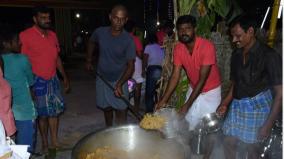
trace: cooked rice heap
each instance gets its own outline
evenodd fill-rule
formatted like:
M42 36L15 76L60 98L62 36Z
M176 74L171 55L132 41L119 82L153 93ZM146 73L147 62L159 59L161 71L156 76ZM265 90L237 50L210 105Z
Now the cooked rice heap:
M144 115L144 116L141 122L140 123L140 127L146 129L161 129L165 124L166 119L164 117L157 115L151 114L148 114Z
M108 146L104 146L106 147L103 147L95 149L95 151L91 153L88 153L85 159L161 159L158 154L154 155L155 156L150 156L146 154L136 153L135 157L132 156L134 155L129 155L127 151L121 149L113 148Z

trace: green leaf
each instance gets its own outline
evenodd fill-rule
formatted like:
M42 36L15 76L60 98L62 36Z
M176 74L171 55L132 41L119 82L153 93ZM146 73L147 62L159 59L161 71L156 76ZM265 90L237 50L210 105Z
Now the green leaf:
M213 6L214 7L216 2L215 1L217 0L209 0L207 1L208 7L210 10L213 10Z
M175 92L177 99L176 104L176 108L179 109L185 102L186 95L188 88L188 81L185 71L184 73L184 69L181 74L181 77L179 82L176 88Z
M217 2L214 8L214 11L218 14L223 17L227 17L226 16L229 12L232 4L231 1L232 0L219 0L215 1Z
M198 21L197 19L197 35L201 36L205 38L209 38L211 33L211 28L213 27L215 20L215 14L214 12L210 12L208 16L208 14L202 17L199 17Z
M178 0L179 8L179 12L180 16L183 15L189 14L193 6L196 2L198 0Z
M228 23L229 23L236 17L242 14L243 12L243 11L240 7L238 3L235 1L233 1L232 4L232 6L229 14L226 18Z

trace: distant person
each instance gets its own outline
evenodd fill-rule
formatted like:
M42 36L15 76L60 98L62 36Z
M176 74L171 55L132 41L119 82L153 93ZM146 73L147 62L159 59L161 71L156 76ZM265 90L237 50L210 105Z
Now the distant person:
M81 34L79 32L78 35L77 35L75 40L76 42L76 46L78 50L78 51L82 51L83 49L83 39Z
M189 87L188 92L186 96L186 101L180 109L180 113L185 115L185 119L189 124L189 129L192 133L198 126L202 118L207 114L215 112L217 108L221 101L221 79L219 71L217 66L216 59L216 50L214 44L208 40L197 36L195 32L196 28L196 18L190 15L185 15L179 17L176 23L178 37L179 41L176 45L174 49L173 56L173 65L172 74L168 83L165 93L161 100L157 103L156 108L157 109L164 107L170 97L178 84L181 74L181 70L184 69L187 75L189 82ZM208 134L206 137L207 145L202 159L209 159L211 154L216 137L214 134Z
M60 82L56 74L56 69L58 69L61 74L63 78L64 87L64 91L68 92L70 88L69 80L64 70L62 62L59 55L60 49L57 37L55 33L49 29L51 21L50 18L50 10L44 6L34 7L34 14L33 16L34 26L31 27L20 33L20 38L22 45L21 52L27 56L32 65L32 70L35 75L35 81L33 86L33 90L35 94L35 104L38 114L38 120L39 128L42 139L42 150L45 154L48 150L48 133L50 129L50 134L51 144L49 148L58 148L59 146L57 134L58 132L59 120L59 116L64 110L64 101L61 93Z
M97 67L97 72L102 76L96 78L96 104L99 108L103 110L105 118L106 126L113 126L113 114L115 111L116 124L125 124L127 117L127 106L121 98L122 97L128 98L128 87L127 82L131 77L133 73L134 69L135 51L135 45L132 37L123 28L128 19L127 11L125 7L121 5L117 5L112 8L109 18L111 23L111 26L97 28L93 33L90 39L87 54L87 61L86 66L88 70L93 70L92 59L92 55L94 51L96 46L99 47L99 53ZM108 86L102 78L103 78L110 84L114 87L114 91Z
M0 119L2 122L5 130L6 136L7 136L11 137L15 135L16 131L15 120L14 122L14 117L11 106L11 100L12 96L11 93L11 88L8 82L4 79L3 74L4 66L3 61L1 55L0 58ZM0 45L1 47L1 43Z
M224 140L225 157L228 159L236 159L236 153L238 142L246 143L247 149L248 154L247 158L252 159L259 159L261 153L260 151L261 143L270 136L271 130L275 121L278 117L282 108L282 57L274 50L265 44L261 43L256 37L256 23L254 18L247 16L242 16L235 19L230 26L230 32L232 37L232 41L236 46L231 59L231 70L230 77L232 84L227 95L220 105L217 112L221 115L225 114L228 109L228 113L223 124L223 132L226 136Z
M173 33L174 25L172 22L168 21L167 21L163 24L162 25L159 31L156 32L156 35L158 40L158 44L161 46L165 45L164 44L164 41L166 37L170 37L174 36L174 31Z
M163 50L158 43L157 38L155 34L150 34L148 38L148 43L145 48L144 52L143 63L143 67L146 72L146 87L145 98L146 112L148 113L153 112L155 103L154 98L156 94L156 88L158 80L161 78L163 60L165 55Z
M11 86L12 90L12 108L15 119L16 126L17 130L16 137L16 144L23 145L29 145L28 150L29 152L34 153L35 149L36 137L36 122L37 114L32 97L32 92L31 88L34 83L34 77L32 71L31 65L29 61L27 56L20 54L20 44L18 34L15 32L6 29L0 36L2 37L0 43L2 44L1 49L2 56L4 64L4 76Z
M136 53L135 66L135 70L132 76L132 77L135 81L136 82L134 94L134 108L137 112L139 111L140 103L141 91L142 83L144 82L144 78L142 76L142 66L143 50L143 46L139 38L135 35L134 36L135 28L135 22L130 20L128 20L124 27L127 32L129 32L133 39L136 47Z

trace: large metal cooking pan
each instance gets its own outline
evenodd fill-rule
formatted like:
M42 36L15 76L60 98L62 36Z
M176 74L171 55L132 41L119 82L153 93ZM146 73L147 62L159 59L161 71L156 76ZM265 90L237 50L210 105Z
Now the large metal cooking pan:
M113 148L120 149L128 152L129 158L134 159L139 158L139 155L146 156L150 158L154 156L159 156L160 159L186 159L184 147L176 141L172 139L166 139L162 138L158 131L149 131L142 129L137 125L125 125L127 126L113 127L109 128L96 132L90 134L85 137L78 142L75 146L72 151L72 159L85 159L87 154L93 152L95 149L104 147L105 146L109 146Z

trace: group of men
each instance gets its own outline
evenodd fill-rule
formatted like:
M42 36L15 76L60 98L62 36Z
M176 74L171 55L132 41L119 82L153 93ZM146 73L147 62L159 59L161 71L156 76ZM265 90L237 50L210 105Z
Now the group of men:
M221 100L221 86L220 76L216 62L216 51L212 43L195 35L196 21L191 15L186 15L178 18L176 25L179 39L179 43L176 44L174 51L174 64L172 75L166 91L160 102L157 104L157 108L162 107L168 100L177 85L182 67L185 69L189 80L190 86L185 104L181 108L180 112L185 114L185 118L189 122L190 130L193 130L195 127L206 114L217 111L218 114L223 116L227 113L222 130L225 136L224 141L225 155L227 159L236 158L236 149L239 142L245 143L248 148L248 158L258 158L260 154L259 150L260 142L268 137L272 128L273 124L279 113L281 108L282 94L282 67L280 55L270 48L256 39L255 34L257 28L254 20L247 16L242 16L237 18L231 23L230 30L231 35L236 48L232 55L231 62L231 71L230 75L231 85L230 90L225 98ZM214 136L208 137L209 143L206 148L204 158L209 158L213 148ZM274 100L272 100L271 90L274 92Z
M243 16L235 20L230 27L231 36L236 48L232 55L230 79L232 83L228 94L222 101L221 96L221 78L216 61L216 50L213 43L195 35L196 21L194 17L189 15L185 15L178 18L176 25L177 33L179 41L174 48L172 74L165 93L156 105L156 110L164 107L178 84L182 68L186 72L190 85L185 104L180 108L180 113L185 115L186 120L190 123L190 130L194 130L201 118L206 114L216 112L221 115L227 114L223 125L225 156L229 159L235 158L237 143L242 141L248 145L248 158L253 159L259 157L259 142L268 137L281 108L282 96L282 63L280 55L270 48L256 39L255 34L257 28L253 19ZM128 97L128 89L127 82L133 74L136 55L136 49L132 36L123 29L124 25L128 19L127 9L121 5L116 5L109 14L110 26L97 28L92 35L88 46L86 67L90 70L94 69L92 64L94 48L98 45L99 53L96 68L96 72L102 76L96 78L96 106L103 110L107 126L112 126L114 121L118 124L126 123L127 111L127 105L121 98ZM36 96L35 103L38 114L39 128L42 138L42 150L47 152L48 144L48 128L51 132L51 146L55 148L59 146L57 141L58 121L58 116L64 109L64 103L60 93L59 81L56 75L57 68L63 77L65 92L71 88L59 56L60 47L55 33L50 30L50 14L48 8L38 8L33 16L34 26L24 31L19 35L22 46L21 52L27 56L32 65L32 70L36 77L33 87ZM209 158L213 147L209 145L203 158ZM116 120L112 119L115 113ZM109 88L109 83L114 89ZM107 85L104 80L108 81Z
M248 158L255 159L259 157L259 142L267 138L280 111L282 98L282 63L280 55L270 48L256 39L255 34L257 29L253 18L245 16L241 16L233 21L229 29L236 48L232 55L230 79L232 83L228 94L222 101L221 96L221 78L216 61L216 50L213 43L205 39L195 35L196 25L196 21L194 17L189 15L185 15L178 18L176 25L177 32L179 40L174 49L173 58L173 67L172 74L162 99L156 105L156 110L164 107L175 89L178 83L182 69L185 69L190 85L185 104L180 108L180 113L185 115L186 120L189 122L190 130L194 130L196 126L205 114L216 112L223 116L227 113L223 127L223 132L225 136L224 142L225 154L226 158L231 159L236 157L236 150L238 142L245 142L248 146ZM127 97L127 81L132 75L134 69L135 53L135 46L132 37L123 30L123 26L128 21L127 11L124 6L119 5L114 7L109 15L111 26L98 28L91 37L87 56L87 69L93 69L92 58L95 46L99 46L99 53L96 71L104 77L114 87L114 91L107 86L99 76L96 80L96 105L103 110L105 115L106 123L109 126L113 125L113 112L116 112L116 123L126 123L127 106L121 99L122 96ZM214 139L211 139L203 159L209 158L213 148Z

